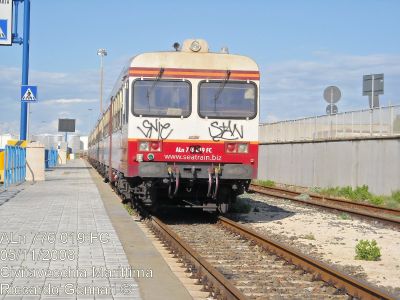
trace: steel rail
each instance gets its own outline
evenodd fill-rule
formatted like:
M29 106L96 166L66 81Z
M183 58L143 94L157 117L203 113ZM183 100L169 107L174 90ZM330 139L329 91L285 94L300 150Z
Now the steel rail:
M308 194L311 198L308 200L298 198L302 193L281 188L267 187L251 184L250 190L258 193L275 197L287 199L308 205L320 206L321 207L350 213L351 214L382 221L391 225L400 226L400 210L388 208L362 203L350 201L338 198L326 197L314 194Z
M353 205L357 207L362 207L369 210L379 213L389 214L397 216L400 216L400 210L398 209L379 206L367 203L350 201L343 198L329 196L325 196L314 193L310 193L306 193L311 197L317 199L325 201L332 201L346 205ZM252 183L251 187L259 187L271 190L294 195L299 195L302 193L291 190L279 187L266 187Z
M363 281L342 273L336 269L322 262L318 261L291 248L264 236L259 233L236 222L220 216L219 218L219 222L222 226L235 233L243 237L256 243L271 252L300 267L306 271L315 274L315 279L320 279L333 285L337 288L345 291L352 296L361 299L396 299L392 295Z
M156 230L169 245L172 248L179 253L186 260L190 261L190 264L194 265L196 271L195 274L203 283L207 282L212 284L206 284L216 291L216 295L221 295L223 299L239 299L243 300L248 298L240 291L228 280L208 262L198 254L198 252L192 248L189 244L181 239L170 227L152 215L150 223L154 230Z

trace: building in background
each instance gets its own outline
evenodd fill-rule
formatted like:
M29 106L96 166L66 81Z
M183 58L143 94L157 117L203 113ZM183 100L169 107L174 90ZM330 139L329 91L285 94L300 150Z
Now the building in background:
M13 140L18 139L17 137L11 134L4 134L0 135L0 149L4 149L7 144L8 140Z
M32 135L32 141L37 141L41 143L48 149L57 149L60 144L64 142L64 134L40 134L38 135ZM88 146L88 136L72 135L67 136L68 143L68 147L71 148L72 153L78 153L82 151L86 151Z

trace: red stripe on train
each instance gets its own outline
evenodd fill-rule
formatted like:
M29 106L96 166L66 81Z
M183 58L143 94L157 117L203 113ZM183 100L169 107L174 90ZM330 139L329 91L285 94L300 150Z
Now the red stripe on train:
M163 77L182 78L201 78L218 79L222 79L226 78L227 70L220 70L198 69L185 69L169 68L165 68L163 73ZM142 68L132 67L129 71L129 76L144 77L157 77L159 74L161 68ZM232 70L231 70L230 79L255 80L260 80L260 75L259 71Z
M139 141L128 141L128 168L130 171L128 176L137 176L131 172L137 173L137 167L138 163L136 159L137 154L143 154L143 161L165 162L170 163L176 162L191 163L201 163L220 164L233 163L251 165L254 169L253 177L257 177L258 157L258 144L254 143L248 143L248 153L227 153L227 143L200 142L196 143L190 142L185 142L159 141L161 144L161 151L139 151L138 145ZM241 141L232 141L232 143L246 143ZM152 154L153 159L149 159L148 154Z

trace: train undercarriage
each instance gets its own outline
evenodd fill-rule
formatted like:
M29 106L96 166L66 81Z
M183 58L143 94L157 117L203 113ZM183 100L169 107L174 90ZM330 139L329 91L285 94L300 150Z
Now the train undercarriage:
M90 162L104 178L105 182L110 182L115 190L119 193L126 203L131 203L133 207L138 204L143 205L154 212L163 207L168 206L192 208L203 209L204 211L224 213L228 212L230 205L236 201L237 196L243 194L248 188L250 183L250 179L227 179L221 178L219 169L217 167L213 168L208 167L207 176L202 175L197 166L191 166L191 176L183 174L178 170L185 170L185 167L175 168L168 168L167 176L159 177L126 177L120 172L114 169L110 173L107 166L100 163L94 160L90 160Z

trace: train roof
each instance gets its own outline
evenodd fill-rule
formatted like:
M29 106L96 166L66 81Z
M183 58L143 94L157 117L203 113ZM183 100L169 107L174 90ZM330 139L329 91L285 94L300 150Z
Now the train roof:
M227 51L226 47L222 49L225 53L217 52L210 52L206 41L199 39L195 40L191 39L185 41L182 47L176 51L152 52L139 54L131 59L127 68L141 67L152 68L161 68L196 69L236 70L257 71L260 70L254 60L246 56L226 53Z
M205 69L228 70L235 70L258 71L258 66L253 60L245 56L220 53L191 53L178 51L176 52L162 52L144 53L137 56L132 59L129 66L132 67L160 68L160 67L167 68L192 69Z

